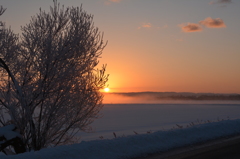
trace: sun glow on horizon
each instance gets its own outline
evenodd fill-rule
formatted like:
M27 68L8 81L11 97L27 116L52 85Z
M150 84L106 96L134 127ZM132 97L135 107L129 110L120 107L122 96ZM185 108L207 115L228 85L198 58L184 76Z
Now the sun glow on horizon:
M104 92L109 92L111 90L108 88L104 88Z

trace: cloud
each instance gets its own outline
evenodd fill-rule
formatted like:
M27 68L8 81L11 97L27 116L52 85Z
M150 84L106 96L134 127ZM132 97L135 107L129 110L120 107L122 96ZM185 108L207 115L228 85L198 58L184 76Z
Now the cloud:
M151 28L152 26L152 24L150 23L146 23L141 26L144 28Z
M139 28L138 26L138 29L145 28L151 28L153 25L150 23L146 23L142 24Z
M109 0L107 1L114 2L120 2L122 0Z
M208 28L225 28L226 26L223 20L219 18L214 19L210 17L209 17L205 19L201 21L200 20L198 24L194 23L181 24L179 25L181 28L183 32L199 32L203 30L202 27L203 26L207 27Z
M142 25L138 27L138 29L142 29L143 28L148 29L152 28L153 29L158 29L156 30L161 29L167 29L168 27L168 25L166 24L162 26L158 26L154 25L151 23L142 23Z
M198 32L202 31L202 27L198 24L192 23L188 23L187 25L185 24L181 24L179 25L181 28L183 32Z
M112 3L118 3L123 0L106 0L105 3L106 5L110 5Z
M218 0L218 3L231 3L233 1L231 0Z
M215 2L213 1L212 1L208 4L222 4L225 3L223 4L232 3L232 0L219 0Z
M213 19L210 17L209 17L204 20L199 22L199 24L203 25L209 28L221 28L226 27L226 26L223 20L219 18Z

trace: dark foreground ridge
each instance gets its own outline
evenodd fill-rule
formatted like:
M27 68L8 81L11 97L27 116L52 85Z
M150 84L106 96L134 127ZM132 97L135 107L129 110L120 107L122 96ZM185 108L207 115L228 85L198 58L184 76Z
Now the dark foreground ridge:
M240 135L229 138L223 138L199 144L189 146L172 150L160 154L156 154L150 155L146 157L138 158L136 159L240 159Z

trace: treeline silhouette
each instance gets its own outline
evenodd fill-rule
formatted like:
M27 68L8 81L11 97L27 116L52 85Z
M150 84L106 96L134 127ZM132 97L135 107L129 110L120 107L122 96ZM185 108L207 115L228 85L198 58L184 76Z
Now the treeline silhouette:
M182 92L127 92L125 93L111 93L114 94L129 97L130 97L149 98L157 100L170 100L168 99L175 100L225 100L236 101L240 101L240 94L224 94L206 93L200 93Z

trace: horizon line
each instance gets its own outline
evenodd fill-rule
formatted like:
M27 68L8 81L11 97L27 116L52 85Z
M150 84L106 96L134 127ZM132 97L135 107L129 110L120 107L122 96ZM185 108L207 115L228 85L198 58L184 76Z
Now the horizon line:
M122 92L116 92L118 91L114 92L109 91L111 92L104 92L104 91L101 93L108 94L121 94L136 93L180 93L178 94L182 93L186 93L197 94L219 94L223 95L230 94L237 94L239 95L240 93L235 93L237 92L233 93L221 93L207 92L181 92L167 91L162 91L164 92L160 91L136 91Z

